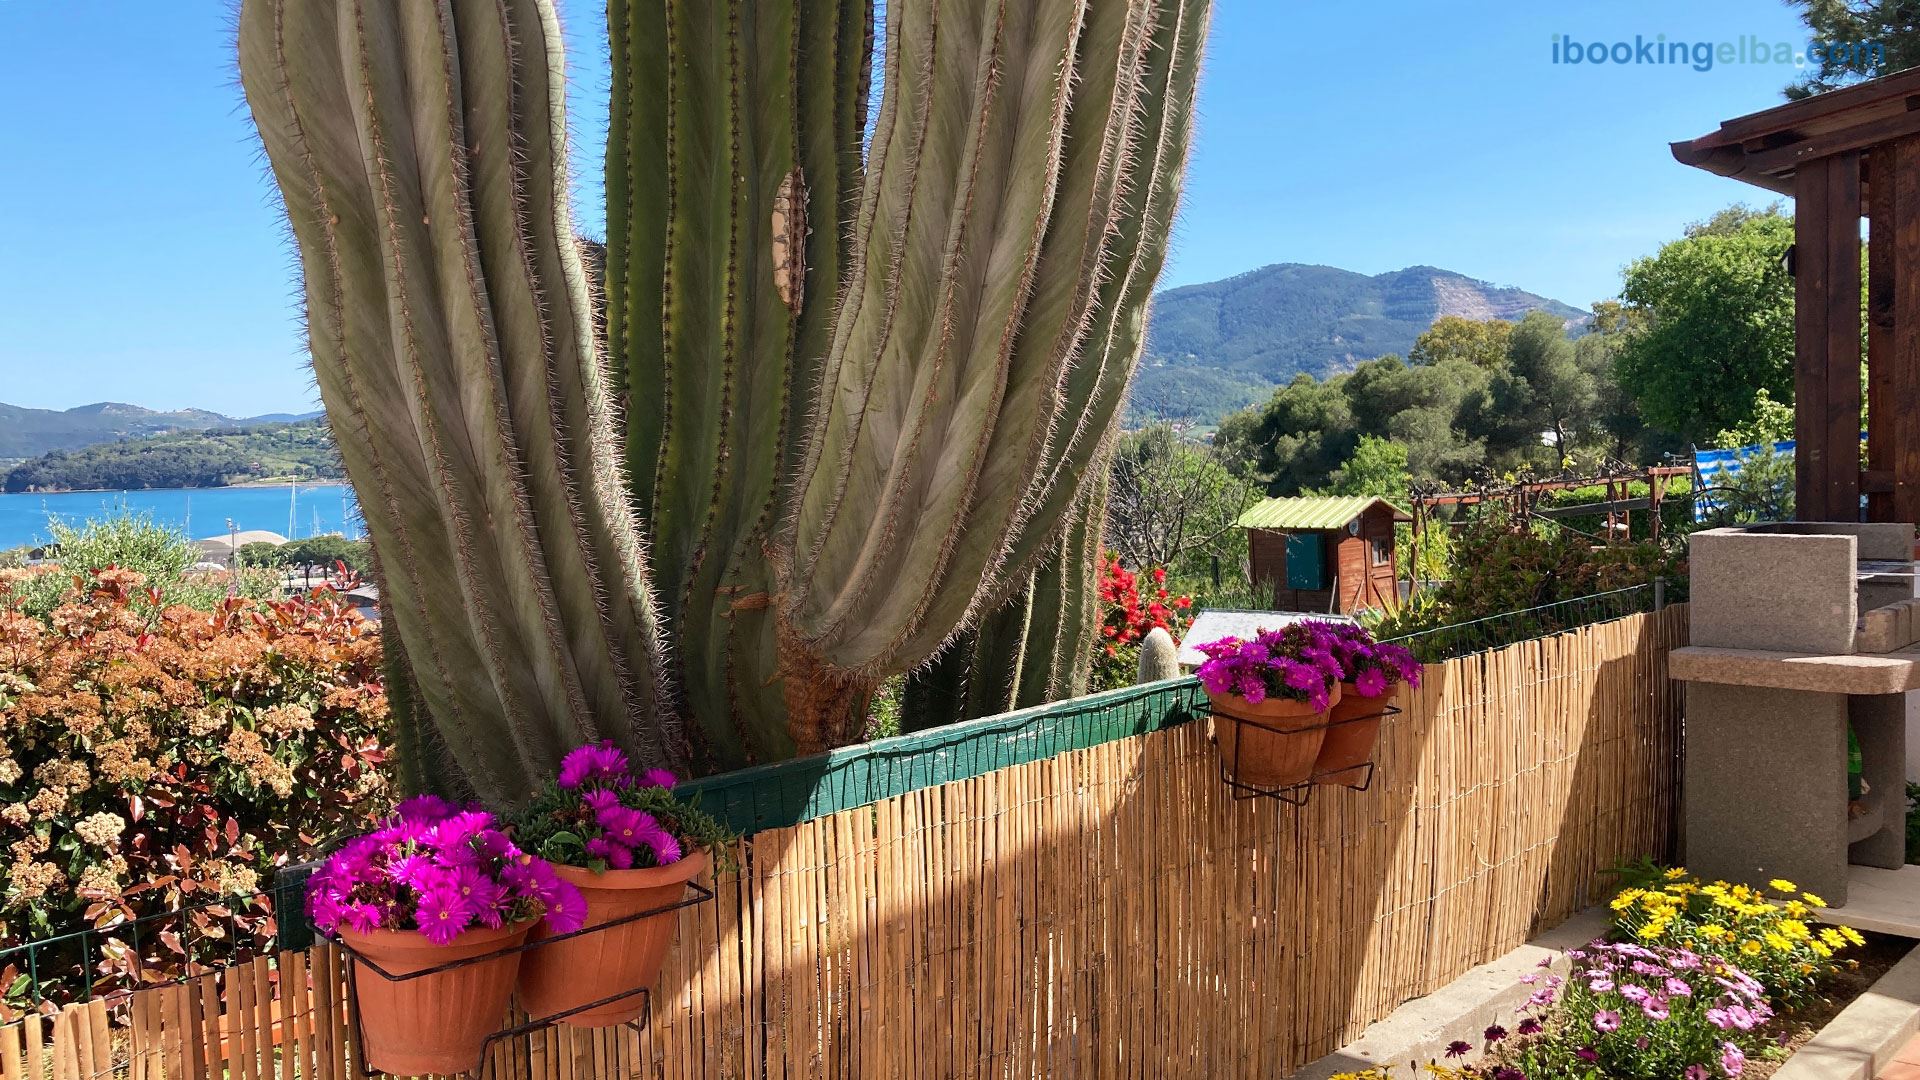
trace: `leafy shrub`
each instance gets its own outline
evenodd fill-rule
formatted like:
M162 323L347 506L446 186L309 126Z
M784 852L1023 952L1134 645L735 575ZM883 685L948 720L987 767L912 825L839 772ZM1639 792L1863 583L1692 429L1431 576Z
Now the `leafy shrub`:
M1147 572L1147 591L1143 593L1140 575L1123 567L1117 556L1107 556L1098 572L1097 589L1102 612L1101 638L1096 644L1090 690L1102 690L1131 685L1136 677L1140 642L1155 628L1165 629L1178 641L1192 621L1192 598L1173 595L1166 586L1167 570L1158 566Z
M0 571L0 833L12 856L0 869L0 948L89 926L109 932L85 954L42 951L37 958L42 987L54 1001L75 995L89 978L99 991L164 979L264 944L272 931L271 912L252 896L290 855L372 819L387 806L379 639L370 625L330 592L279 604L224 598L208 612L171 601L164 588L136 570L109 566L84 577L42 619L27 609L39 577L22 570ZM0 954L0 984L10 1005L30 996L24 956ZM185 906L183 919L137 920Z
M1763 888L1717 881L1704 884L1677 867L1650 876L1643 867L1638 884L1630 884L1610 901L1619 935L1645 943L1677 946L1734 963L1760 980L1776 1006L1801 1003L1837 967L1836 954L1865 941L1853 928L1829 926L1816 930L1807 923L1824 901L1813 893L1797 891L1793 882L1777 878Z
M1373 629L1384 640L1510 614L1514 617L1473 627L1472 648L1491 647L1570 628L1600 618L1617 617L1639 607L1602 604L1597 608L1572 601L1668 578L1670 600L1684 600L1684 562L1655 545L1645 543L1595 547L1586 538L1558 529L1537 529L1512 523L1500 515L1488 515L1470 523L1454 537L1451 577L1434 587L1415 594L1412 601L1381 619ZM1433 657L1416 646L1415 653L1426 660Z
M277 575L259 571L193 573L191 569L200 559L200 553L182 532L154 522L150 515L127 514L88 521L77 528L54 519L49 526L58 565L34 567L35 573L13 579L11 597L14 608L44 619L59 605L73 601L85 589L88 576L110 567L141 574L146 588L158 590L162 605L185 605L210 612L232 595L256 598L270 596L277 583Z

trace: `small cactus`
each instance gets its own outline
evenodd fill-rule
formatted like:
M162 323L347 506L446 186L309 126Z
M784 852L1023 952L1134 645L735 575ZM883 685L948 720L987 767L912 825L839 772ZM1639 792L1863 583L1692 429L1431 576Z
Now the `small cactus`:
M1165 628L1156 627L1146 635L1141 644L1136 685L1178 678L1180 674L1176 642Z

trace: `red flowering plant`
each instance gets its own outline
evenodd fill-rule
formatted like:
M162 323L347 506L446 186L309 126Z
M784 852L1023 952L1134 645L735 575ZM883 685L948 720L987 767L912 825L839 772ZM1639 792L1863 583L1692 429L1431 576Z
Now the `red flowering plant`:
M380 930L416 930L435 945L449 945L471 927L499 928L544 916L557 934L580 928L587 909L579 889L557 877L550 863L521 851L486 811L475 808L462 810L435 796L425 795L406 800L374 830L346 842L308 882L308 909L318 930L333 936L343 929L365 934Z
M69 592L43 613L32 605L41 576L0 569L0 841L11 855L0 866L0 1018L38 1001L49 1008L91 990L98 995L207 971L273 947L274 914L265 895L277 867L329 837L362 828L390 805L384 773L386 708L378 630L330 591L279 603L227 597L206 610L172 602L164 586L135 571L107 565L89 574L65 575ZM86 929L90 936L35 947L31 965L24 944Z
M1174 594L1166 586L1167 570L1157 566L1142 574L1126 569L1115 555L1104 556L1097 573L1097 591L1102 610L1101 638L1096 647L1092 684L1094 689L1108 689L1132 684L1136 674L1138 649L1142 640L1154 629L1164 629L1178 641L1192 622L1192 597Z

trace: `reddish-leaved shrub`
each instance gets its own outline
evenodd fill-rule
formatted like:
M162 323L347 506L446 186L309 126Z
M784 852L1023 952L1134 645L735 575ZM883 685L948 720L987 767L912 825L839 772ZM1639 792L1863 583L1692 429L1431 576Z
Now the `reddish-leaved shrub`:
M10 1008L34 998L21 943L93 927L99 933L36 953L41 992L52 1002L75 996L89 980L96 993L175 977L267 945L273 930L271 904L255 894L270 885L274 867L338 834L356 831L392 805L382 772L386 714L377 629L329 591L281 603L232 598L210 611L171 605L135 571L109 567L75 580L75 589L42 618L27 613L13 588L26 572L0 570L0 840L9 854L0 864L0 987Z

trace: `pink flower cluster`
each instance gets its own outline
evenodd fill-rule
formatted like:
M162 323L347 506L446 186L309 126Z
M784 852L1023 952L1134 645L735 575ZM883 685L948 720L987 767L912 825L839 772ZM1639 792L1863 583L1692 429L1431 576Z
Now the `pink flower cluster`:
M561 812L574 816L587 858L617 870L634 867L636 850L644 848L652 857L653 865L666 865L681 860L685 855L680 841L650 813L624 805L620 793L631 788L671 788L678 780L666 770L652 769L635 776L627 756L610 741L578 748L563 758L558 783L560 790L577 794L578 804Z
M1241 696L1254 705L1272 696L1307 702L1318 708L1326 708L1334 684L1353 681L1356 691L1367 698L1381 696L1399 681L1418 686L1421 667L1403 647L1377 644L1366 629L1355 624L1339 624L1317 620L1300 620L1277 630L1262 630L1251 640L1230 637L1197 646L1207 658L1195 672L1209 694Z
M460 809L434 796L422 796L407 800L375 830L355 838L330 857L308 883L307 906L317 928L331 936L343 928L364 933L380 930L417 930L437 945L446 945L472 926L494 928L544 915L555 932L566 933L581 927L587 910L579 890L559 878L550 863L519 850L484 809Z
M1740 1076L1746 1063L1745 1052L1736 1040L1766 1025L1774 1016L1760 981L1721 959L1703 956L1684 948L1648 947L1633 943L1600 940L1566 954L1575 964L1567 985L1569 1003L1591 1010L1590 1027L1601 1038L1630 1026L1636 1033L1635 1047L1643 1051L1652 1033L1670 1024L1697 1023L1700 1018L1717 1031L1704 1045L1691 1047L1703 1057L1718 1057L1719 1072L1699 1057L1685 1065L1684 1080ZM1528 1004L1535 1006L1552 1005L1555 994L1550 989ZM1684 1036L1661 1040L1671 1044Z
M1368 629L1354 623L1315 623L1333 636L1332 652L1345 672L1342 681L1352 683L1358 695L1378 698L1400 682L1418 688L1422 669L1409 650L1401 646L1376 642Z

